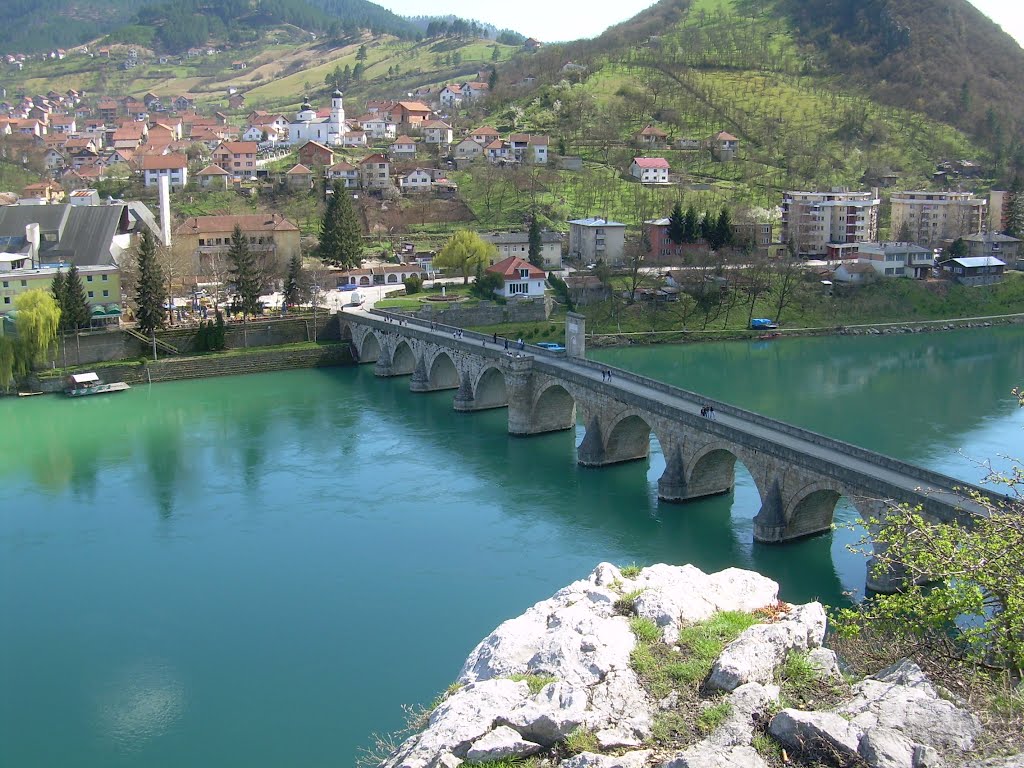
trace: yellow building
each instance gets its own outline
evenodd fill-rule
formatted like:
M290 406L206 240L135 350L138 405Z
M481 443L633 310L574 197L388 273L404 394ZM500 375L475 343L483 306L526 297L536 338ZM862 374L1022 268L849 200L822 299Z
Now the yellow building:
M233 230L238 225L247 239L250 250L258 254L268 254L282 261L287 261L295 254L300 253L300 233L298 227L280 214L268 214L207 216L189 217L174 230L174 248L193 255L196 274L212 274L215 270L217 257L225 257L230 247Z
M120 271L115 265L102 266L85 266L77 268L93 318L93 325L105 325L120 321L122 299ZM8 258L13 254L0 254L0 315L5 315L14 309L15 297L21 293L35 289L50 290L54 278L58 271L67 272L70 266L33 268L25 264L25 256L19 261ZM0 334L5 329L0 324Z

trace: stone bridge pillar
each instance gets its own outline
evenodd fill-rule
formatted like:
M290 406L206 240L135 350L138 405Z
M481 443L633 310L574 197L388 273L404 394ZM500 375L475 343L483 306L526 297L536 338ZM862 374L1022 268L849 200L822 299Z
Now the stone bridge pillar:
M470 412L476 410L472 381L468 371L461 371L459 379L459 387L454 397L453 406L454 410L462 412Z
M578 463L582 466L597 467L648 458L650 450L650 428L647 423L634 416L613 422L599 408L595 408L586 418L586 432L583 440L577 450Z
M515 435L529 435L537 433L531 422L534 390L533 371L533 356L503 358L502 366L505 376L508 404L508 433Z
M662 449L666 463L665 469L658 481L658 496L660 500L671 502L683 502L695 497L687 485L686 468L682 456L682 450L675 440L670 438L662 445Z
M410 391L415 392L425 392L430 391L429 377L425 364L425 354L420 354L417 359L415 368L414 368L410 382Z

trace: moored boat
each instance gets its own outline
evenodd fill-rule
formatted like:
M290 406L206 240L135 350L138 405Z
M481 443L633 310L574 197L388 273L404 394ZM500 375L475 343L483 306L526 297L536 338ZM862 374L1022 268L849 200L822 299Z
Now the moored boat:
M72 374L67 377L65 392L68 396L77 397L123 391L131 388L124 382L102 383L95 371L79 374Z

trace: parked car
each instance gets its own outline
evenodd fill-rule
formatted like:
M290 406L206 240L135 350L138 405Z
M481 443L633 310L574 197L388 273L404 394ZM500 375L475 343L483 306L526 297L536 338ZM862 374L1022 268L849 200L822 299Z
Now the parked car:
M557 352L561 352L565 351L565 347L561 344L550 342L537 342L534 346L551 351Z

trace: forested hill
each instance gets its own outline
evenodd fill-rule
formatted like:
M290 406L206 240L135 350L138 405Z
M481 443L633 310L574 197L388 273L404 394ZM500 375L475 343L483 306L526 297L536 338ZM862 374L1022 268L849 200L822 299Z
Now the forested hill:
M585 65L594 74L610 63L660 71L675 83L664 88L681 88L700 98L702 72L775 72L822 86L863 93L877 104L918 112L964 131L1007 163L1024 167L1021 136L1024 131L1024 49L966 0L662 0L627 21L609 28L598 38L547 47L530 61L513 62L505 80L533 73L543 78L546 71L557 81L566 60ZM712 105L727 112L734 105L724 102ZM785 109L776 109L776 117L783 119Z
M70 47L110 34L117 40L157 46L171 52L204 44L208 39L244 41L263 28L279 24L291 24L313 33L330 37L352 34L361 29L406 39L416 38L420 32L414 24L367 0L170 0L163 2L148 0L5 0L0 6L0 52L30 52L57 47Z
M800 41L815 50L830 69L851 77L885 103L910 107L958 127L989 143L995 151L1012 152L1015 138L1024 128L1024 48L966 0L778 0L777 8L790 21ZM754 6L770 6L769 2L749 2Z

